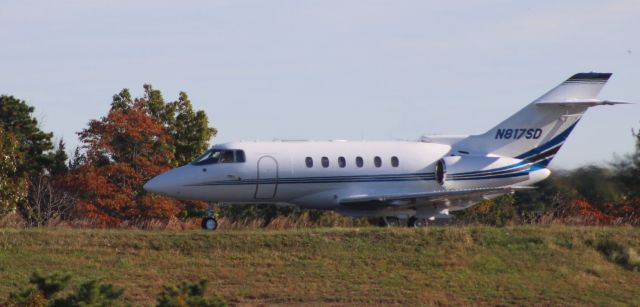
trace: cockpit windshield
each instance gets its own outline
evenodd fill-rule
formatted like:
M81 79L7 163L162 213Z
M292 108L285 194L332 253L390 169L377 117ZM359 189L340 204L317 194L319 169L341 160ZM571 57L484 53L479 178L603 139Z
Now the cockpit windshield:
M191 163L193 165L203 165L223 163L241 163L245 162L245 156L244 151L240 150L218 149L211 149L206 152Z

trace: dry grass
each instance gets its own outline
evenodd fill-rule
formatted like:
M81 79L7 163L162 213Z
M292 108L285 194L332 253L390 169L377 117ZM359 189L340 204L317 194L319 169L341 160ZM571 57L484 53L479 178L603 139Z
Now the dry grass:
M267 222L260 218L249 218L242 220L234 220L224 217L218 219L219 224L219 228L224 229L236 230L249 229L265 229L276 230L329 227L354 227L369 226L367 219L354 219L342 216L334 212L323 212L318 219L307 212L301 214L285 216L281 215ZM167 220L156 219L152 220L124 221L115 225L107 225L95 220L77 219L71 220L51 219L46 227L53 228L78 229L128 229L151 230L195 230L200 229L201 218L197 218L179 219L174 217ZM11 214L4 217L0 218L0 228L25 228L26 224L18 214Z
M213 233L202 231L87 230L62 228L44 229L0 229L0 297L25 284L32 271L68 271L78 280L97 278L126 288L126 300L135 305L151 305L163 284L198 280L204 277L210 281L210 291L222 295L227 301L237 304L387 305L391 304L410 305L640 305L640 273L629 270L609 260L588 243L606 238L636 251L640 246L640 229L629 227L524 226L499 228L481 227L436 227L424 229L384 228L329 228L278 230L223 230Z

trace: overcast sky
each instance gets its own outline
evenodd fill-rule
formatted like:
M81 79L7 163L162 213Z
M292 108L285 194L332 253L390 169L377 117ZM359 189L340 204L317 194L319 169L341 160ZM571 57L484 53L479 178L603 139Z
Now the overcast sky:
M180 90L188 92L196 108L205 110L212 125L219 130L215 143L237 140L306 139L416 139L422 134L472 134L484 132L574 73L594 71L615 73L600 97L640 102L640 1L374 1L276 1L23 1L3 0L0 9L0 94L11 94L34 105L43 129L65 139L70 153L78 143L76 132L85 128L89 120L106 115L112 95L127 87L137 96L142 95L142 85L149 82L169 100L176 99ZM588 112L551 165L556 168L571 168L590 163L604 163L633 150L632 128L640 128L640 105L595 108Z

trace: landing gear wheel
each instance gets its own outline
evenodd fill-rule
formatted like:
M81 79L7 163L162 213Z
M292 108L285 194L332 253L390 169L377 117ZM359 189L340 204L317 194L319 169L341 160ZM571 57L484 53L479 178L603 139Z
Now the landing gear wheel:
M418 228L425 227L429 224L428 223L427 219L414 217L411 217L408 222L408 226Z
M201 225L202 228L206 230L210 230L213 231L217 229L218 225L218 224L217 220L213 217L205 217L207 218L203 218Z
M400 220L396 217L384 217L380 218L379 226L384 227L396 227L400 226Z

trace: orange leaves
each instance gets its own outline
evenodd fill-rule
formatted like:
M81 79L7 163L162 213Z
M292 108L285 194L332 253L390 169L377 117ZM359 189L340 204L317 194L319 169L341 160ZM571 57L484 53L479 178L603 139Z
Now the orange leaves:
M589 203L589 202L582 198L570 199L564 204L556 208L556 216L562 224L595 225L611 224L615 221L615 217L604 213L600 210Z
M599 210L590 205L586 200L580 199L576 199L570 204L570 208L580 215L588 220L592 220L595 223L600 224L604 224L609 223L614 219L610 215L606 215Z
M79 217L93 219L112 225L125 220L158 219L168 219L180 211L180 203L172 199L147 194L142 188L143 184L152 177L170 168L173 157L169 137L158 120L150 116L145 104L137 102L129 109L112 109L107 116L99 120L92 120L87 128L78 134L85 150L83 162L61 179L63 185L79 194L81 200L76 213Z

